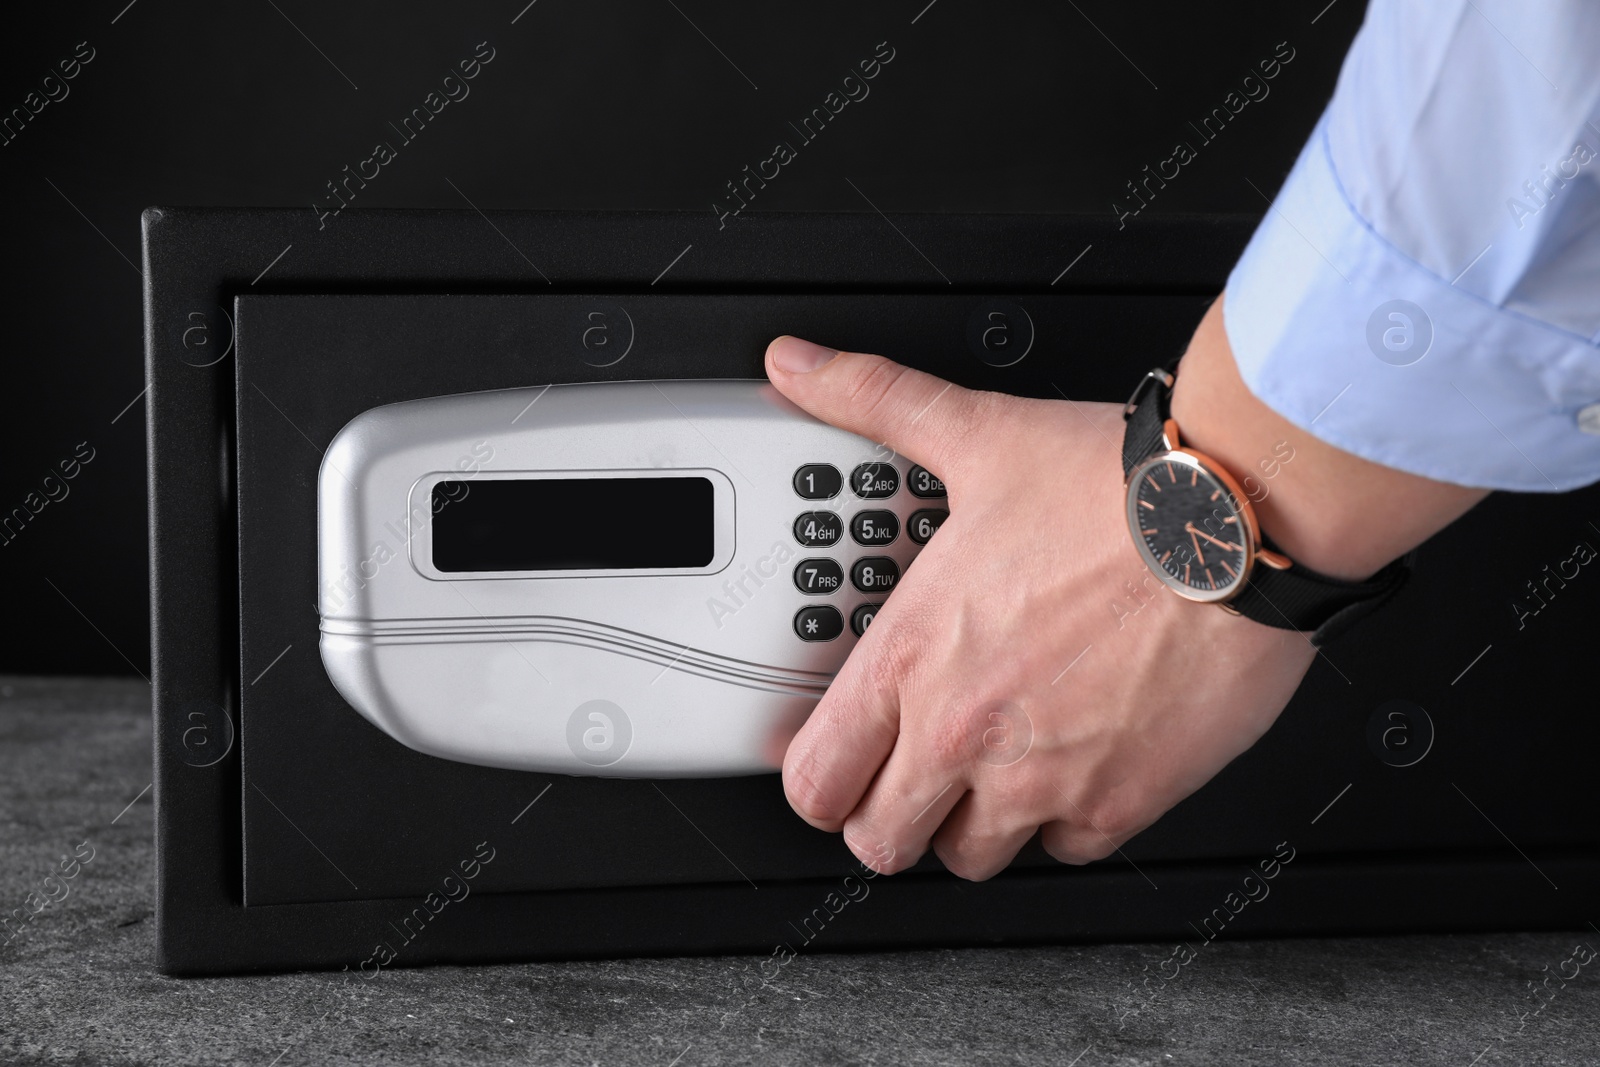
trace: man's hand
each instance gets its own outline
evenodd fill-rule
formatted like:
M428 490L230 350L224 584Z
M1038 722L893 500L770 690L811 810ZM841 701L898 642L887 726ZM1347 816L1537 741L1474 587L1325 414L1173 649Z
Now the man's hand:
M951 516L915 561L787 752L783 783L794 810L818 828L840 831L859 860L887 873L909 867L930 847L956 875L978 880L997 874L1040 827L1045 850L1063 862L1084 863L1107 855L1205 782L1264 733L1290 698L1315 654L1306 637L1183 600L1160 585L1141 562L1125 524L1120 448L1124 426L1119 405L1033 400L966 390L874 355L830 352L794 338L779 338L768 350L768 374L782 393L820 419L888 445L945 480Z
M930 845L948 869L978 880L1000 871L1037 829L1049 854L1079 864L1106 856L1200 786L1264 733L1290 698L1316 653L1305 635L1259 624L1167 591L1144 567L1125 524L1120 450L1124 426L1119 405L1033 400L963 389L874 355L839 353L787 336L768 346L767 371L776 388L818 418L890 447L945 480L951 515L908 571L786 753L783 784L791 804L810 824L839 832L862 863L888 874L914 864ZM1171 409L1186 442L1240 476L1265 532L1292 559L1324 574L1355 579L1371 574L1452 521L1487 494L1372 464L1308 435L1257 400L1240 379L1226 337L1219 298L1198 328L1180 367Z

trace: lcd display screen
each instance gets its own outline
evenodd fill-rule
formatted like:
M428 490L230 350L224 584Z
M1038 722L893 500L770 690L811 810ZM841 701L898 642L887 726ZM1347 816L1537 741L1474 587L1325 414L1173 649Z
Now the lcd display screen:
M432 491L432 564L439 572L477 572L701 568L709 564L715 555L714 492L712 481L702 476L456 480L437 482Z

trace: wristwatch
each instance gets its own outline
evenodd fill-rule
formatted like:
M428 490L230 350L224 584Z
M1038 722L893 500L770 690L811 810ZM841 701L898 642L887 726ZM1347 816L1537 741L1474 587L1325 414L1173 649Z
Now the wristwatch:
M1165 586L1188 600L1216 604L1230 612L1270 626L1312 633L1312 643L1320 646L1384 603L1402 587L1410 572L1410 555L1395 561L1364 581L1348 581L1325 576L1294 562L1263 537L1248 496L1233 476L1215 460L1184 445L1169 409L1175 373L1161 367L1147 372L1123 409L1126 426L1123 445L1127 522L1142 559Z

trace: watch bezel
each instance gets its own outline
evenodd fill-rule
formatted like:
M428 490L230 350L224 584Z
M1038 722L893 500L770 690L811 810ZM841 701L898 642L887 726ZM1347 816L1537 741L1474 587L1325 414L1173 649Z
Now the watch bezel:
M1264 555L1260 545L1259 530L1250 500L1236 480L1211 458L1194 450L1178 447L1156 452L1135 464L1125 478L1125 516L1130 534L1142 560L1162 584L1187 600L1225 605L1249 584L1257 559ZM1138 512L1138 481L1156 467L1168 461L1184 468L1194 468L1221 485L1230 497L1230 505L1244 528L1244 559L1237 578L1221 590L1199 590L1168 574L1153 553L1140 532L1142 528Z

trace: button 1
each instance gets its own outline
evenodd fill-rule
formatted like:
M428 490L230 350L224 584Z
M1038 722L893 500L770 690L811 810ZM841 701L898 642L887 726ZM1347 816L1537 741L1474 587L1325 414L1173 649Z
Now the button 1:
M842 633L844 623L841 615L837 609L831 606L822 605L803 608L795 615L794 628L798 636L807 641L829 641L835 639Z
M852 489L858 497L869 499L880 499L892 496L899 487L899 472L888 462L871 462L858 465L852 473L851 480Z
M829 499L839 494L842 487L842 478L837 468L828 464L805 464L796 471L793 478L793 486L800 497L807 499Z
M1585 434L1594 435L1600 435L1600 403L1588 405L1577 412L1576 419L1579 430Z
M926 545L950 514L945 509L922 509L912 513L908 520L908 536L918 545Z
M842 535L842 521L838 515L827 511L803 512L796 520L793 527L794 538L802 545L808 547L827 547L836 544Z
M862 604L853 611L850 621L852 631L858 637L863 635L872 622L881 605L871 604Z
M894 587L900 576L899 566L894 560L887 557L864 557L853 564L851 572L852 583L860 591L866 593L887 592Z
M922 498L942 498L947 496L946 487L942 480L920 465L916 465L910 468L907 477L908 488L913 495Z
M811 558L800 561L796 566L794 573L794 583L800 591L809 595L825 595L836 591L842 587L843 573L841 565L836 560L825 558Z
M851 531L853 539L860 545L873 547L888 545L895 540L899 532L899 520L893 512L881 510L862 511L854 516L851 522Z

